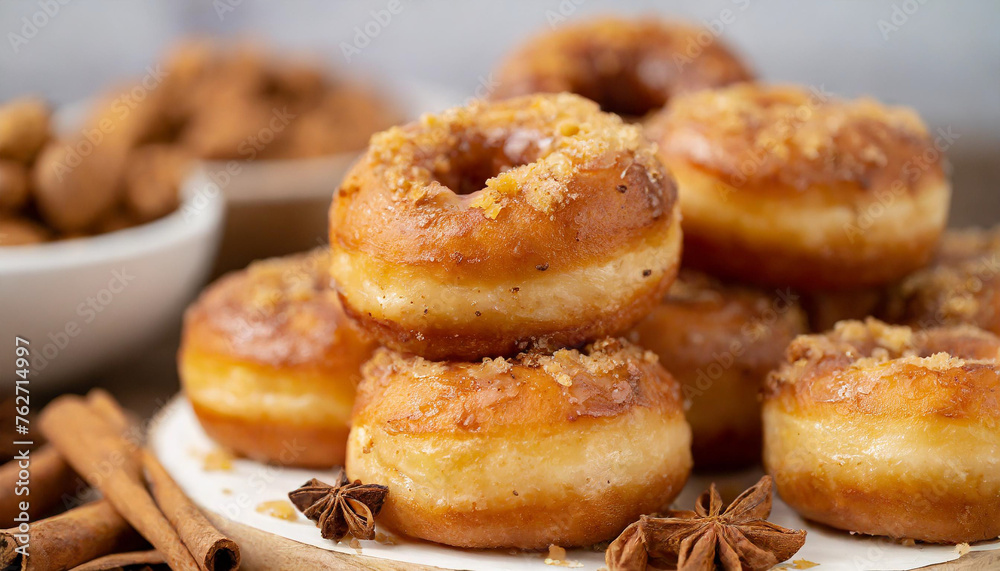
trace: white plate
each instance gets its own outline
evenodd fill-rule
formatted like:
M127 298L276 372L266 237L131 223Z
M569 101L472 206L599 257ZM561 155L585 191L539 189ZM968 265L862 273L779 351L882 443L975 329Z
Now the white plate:
M351 554L356 552L347 545L322 539L314 524L300 515L297 521L280 520L254 511L263 501L287 500L287 493L313 477L330 478L332 472L275 467L246 460L236 460L231 471L204 471L203 455L217 448L200 427L187 401L179 396L164 408L150 428L149 445L170 473L185 491L199 506L238 523L323 549ZM959 555L954 547L927 545L904 546L884 539L856 536L807 523L776 497L770 521L782 526L808 530L806 545L792 558L820 564L816 571L861 571L881 569L908 569L955 560ZM560 568L544 564L544 554L496 550L468 550L394 537L397 545L385 545L375 541L361 541L363 556L455 569L549 571ZM714 480L722 489L745 489L762 475L757 471L746 472L723 478L693 477L675 504L680 508L691 509L697 496ZM567 559L579 562L583 569L594 571L605 566L603 553L578 549L568 551ZM974 545L973 550L998 549L1000 541Z

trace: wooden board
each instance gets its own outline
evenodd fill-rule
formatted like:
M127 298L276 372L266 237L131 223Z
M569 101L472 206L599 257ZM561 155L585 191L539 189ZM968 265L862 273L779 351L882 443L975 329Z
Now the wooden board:
M361 554L344 554L317 548L239 524L218 515L209 513L208 517L219 529L236 541L241 546L242 560L241 569L245 571L272 571L278 569L290 571L323 569L340 569L352 571L445 571L440 568L368 557ZM921 568L915 571L992 571L1000 568L1000 550L984 552L972 552L955 561Z
M345 554L322 549L301 543L234 522L217 514L206 513L211 522L221 531L239 544L242 558L241 571L254 571L336 569L355 571L445 571L440 568L369 557L359 554Z

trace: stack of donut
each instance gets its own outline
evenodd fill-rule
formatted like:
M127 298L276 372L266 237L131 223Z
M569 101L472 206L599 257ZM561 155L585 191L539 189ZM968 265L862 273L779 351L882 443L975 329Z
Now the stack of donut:
M947 235L941 242L951 192L942 157L919 116L866 99L842 100L818 90L756 83L740 59L705 31L675 24L606 19L571 25L531 40L502 64L494 96L379 133L336 191L330 211L330 251L256 264L211 286L187 314L179 367L185 389L205 430L224 446L252 458L302 467L345 465L349 478L390 486L378 523L410 536L462 547L528 549L588 545L609 539L639 516L666 509L692 470L735 469L764 461L785 501L806 517L851 531L938 542L975 541L1000 534L1000 339L975 325L1000 333L1000 230ZM874 320L834 322L872 315L907 326Z
M852 531L937 542L974 541L1000 535L1000 445L996 333L1000 333L1000 229L944 234L951 192L940 147L915 112L866 99L842 100L817 89L756 83L740 60L706 32L674 25L607 19L570 26L532 40L500 66L498 98L528 91L571 91L592 98L604 108L641 122L678 186L684 233L683 271L665 299L634 331L631 339L659 354L662 364L682 383L692 429L695 469L735 468L761 459L762 429L765 464L784 499L806 517ZM915 328L892 328L879 321L844 321L828 334L798 337L810 325L820 334L841 320L872 315ZM763 420L756 396L766 378ZM904 345L879 346L885 337L910 340ZM911 454L932 445L934 453ZM947 437L962 445L944 446Z
M610 538L641 515L666 508L681 490L691 468L690 431L683 414L680 387L654 355L612 335L625 332L653 308L675 278L680 259L681 235L675 186L639 129L576 94L527 95L493 103L477 102L377 135L336 193L331 210L331 268L345 311L385 346L365 365L347 448L346 470L351 478L387 484L391 490L379 520L406 535L459 546L536 548L592 544Z

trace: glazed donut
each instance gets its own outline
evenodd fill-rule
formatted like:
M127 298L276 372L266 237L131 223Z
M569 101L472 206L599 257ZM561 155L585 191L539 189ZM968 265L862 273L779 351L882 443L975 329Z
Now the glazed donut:
M696 271L683 269L665 299L635 328L633 341L659 355L661 364L682 384L682 393L690 403L686 417L691 426L695 467L700 470L731 469L758 463L761 457L761 431L759 393L766 375L782 361L785 349L796 336L805 332L805 317L797 301L798 295L788 290L767 291L722 283Z
M329 254L322 249L311 253L256 262L243 271L228 274L209 287L186 312L178 365L184 391L206 433L222 446L255 460L295 466L323 468L343 464L351 409L362 363L372 354L373 344L364 338L344 314L329 283Z
M537 36L512 53L499 67L493 97L499 99L539 92L569 92L578 94L597 102L603 110L627 117L641 117L666 105L671 98L679 94L751 80L752 74L734 53L706 29L681 24L648 19L632 20L605 17L567 26Z
M927 264L946 222L951 189L944 172L940 141L934 141L917 115L908 109L886 107L870 99L844 101L801 87L745 84L681 96L649 123L648 134L659 143L659 154L678 182L684 218L685 264L725 277L774 286L790 286L807 290L864 288L894 281Z
M365 366L352 421L346 468L349 478L388 485L390 491L378 522L409 536L461 547L537 549L553 544L563 546L588 545L612 538L641 515L668 507L681 490L691 469L690 430L684 418L679 386L657 362L655 355L621 340L604 339L581 350L562 349L552 354L524 353L512 359L485 359L480 362L432 362L382 349Z
M947 232L931 265L912 274L890 290L887 313L891 320L922 328L944 325L971 324L1000 335L1000 225L989 230L971 229Z
M673 281L680 256L681 236L675 186L639 130L577 95L534 95L495 103L475 102L377 135L336 194L330 211L332 272L346 311L387 346L435 360L476 360L485 356L509 356L533 346L560 348L628 330L652 308Z
M970 326L928 329L920 332L871 320L840 322L830 334L801 336L789 346L786 363L768 378L763 409L765 463L783 500L803 516L834 527L860 533L932 542L957 543L997 538L1000 531L1000 337Z

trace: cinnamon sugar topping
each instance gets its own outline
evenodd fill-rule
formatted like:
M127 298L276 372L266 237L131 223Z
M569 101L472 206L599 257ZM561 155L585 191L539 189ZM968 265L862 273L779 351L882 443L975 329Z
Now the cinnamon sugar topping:
M608 167L618 163L644 168L652 182L664 177L653 146L643 136L639 127L626 124L615 115L600 112L596 104L578 96L565 94L522 97L499 103L476 101L465 107L457 107L436 115L426 115L418 122L390 129L373 137L366 160L387 189L399 200L415 203L437 200L452 193L473 195L467 203L469 207L481 209L488 218L495 219L511 197L522 196L526 203L539 212L550 213L578 197L570 189L571 179L583 170ZM462 178L469 171L491 171L481 187Z
M741 84L732 87L678 97L664 114L649 125L665 155L684 159L724 175L730 184L739 187L750 181L772 180L800 190L812 185L857 184L866 189L898 184L911 189L926 175L943 176L941 155L920 118L911 109L885 106L872 99L841 100L816 90L812 91L794 86L762 86L754 84ZM933 160L924 159L925 151Z

